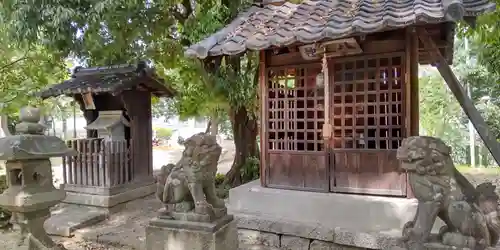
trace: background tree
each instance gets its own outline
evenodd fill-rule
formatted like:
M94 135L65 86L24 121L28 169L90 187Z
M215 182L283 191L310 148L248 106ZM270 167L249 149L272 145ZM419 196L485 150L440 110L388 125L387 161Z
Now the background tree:
M235 159L232 167L226 177L226 182L234 186L242 183L242 168L249 162L255 162L258 150L256 142L257 124L255 116L257 57L251 53L236 57L225 57L215 63L208 60L201 61L184 58L184 51L186 47L217 31L234 18L239 11L250 3L242 0L208 0L204 1L178 0L149 1L145 2L128 0L106 0L97 2L91 0L69 1L36 1L8 0L0 3L2 21L9 26L8 34L17 41L29 44L34 44L41 40L45 50L62 52L56 55L62 57L71 56L81 59L86 65L102 65L135 62L139 59L149 58L157 69L179 92L175 105L181 117L206 116L217 119L227 114L231 122L236 148Z
M13 128L16 122L19 109L23 106L30 104L39 104L40 100L33 98L33 94L49 84L67 77L65 61L56 55L46 49L38 43L22 43L12 39L7 32L7 28L4 24L0 23L0 112L4 121L8 117L10 132L14 132Z

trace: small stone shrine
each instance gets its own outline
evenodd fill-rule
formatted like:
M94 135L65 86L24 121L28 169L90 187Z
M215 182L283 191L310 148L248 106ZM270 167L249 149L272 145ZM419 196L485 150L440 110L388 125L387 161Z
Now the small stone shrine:
M12 212L13 216L12 220L21 230L19 245L16 249L43 250L51 249L57 250L65 248L55 244L44 230L44 221L51 216L49 208L57 204L66 197L66 192L55 188L52 181L52 173L50 157L60 157L74 154L75 152L67 147L63 141L56 137L42 135L45 127L38 123L40 119L40 113L39 109L27 107L20 110L20 117L21 123L16 126L17 135L0 138L0 160L6 160L7 182L9 186L0 196L0 206Z
M90 130L95 130L98 134L98 138L103 138L104 141L121 141L125 140L125 128L130 127L130 123L123 115L123 111L119 110L114 110L112 111L100 111L97 119L85 127L85 129Z
M61 187L67 192L67 196L63 202L69 204L83 205L90 209L97 207L107 212L113 212L119 210L121 204L150 195L155 192L155 183L153 175L152 146L152 127L151 100L153 96L160 97L172 97L175 91L157 75L155 69L149 66L147 61L142 61L137 64L114 65L85 68L79 67L75 69L70 79L51 86L36 94L43 99L63 95L73 98L79 106L86 121L87 138L76 138L66 141L68 147L74 149L78 152L75 156L63 158L63 183ZM62 224L58 221L51 224ZM74 231L69 224L70 231ZM82 222L71 222L77 224Z
M217 165L221 152L221 148L217 143L215 137L204 133L199 133L184 141L185 150L182 157L177 164L169 164L163 167L158 179L156 196L164 203L165 208L161 210L159 216L151 221L146 230L146 242L148 250L238 250L238 239L236 225L232 215L228 215L224 201L217 197L214 180L217 172Z
M495 192L496 186L489 182L480 184L476 188L455 168L451 156L451 148L438 138L419 136L414 136L403 140L402 145L397 152L397 158L402 162L402 168L408 173L409 183L418 202L417 212L413 220L406 223L403 229L403 236L407 249L415 250L434 249L460 249L481 250L496 246L500 235L500 214L498 203L499 197ZM438 217L446 224L439 230L438 236L431 235L432 228Z

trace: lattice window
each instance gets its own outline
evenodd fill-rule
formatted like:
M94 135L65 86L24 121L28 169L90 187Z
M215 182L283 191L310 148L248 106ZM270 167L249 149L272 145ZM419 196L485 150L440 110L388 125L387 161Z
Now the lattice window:
M268 123L267 134L269 150L313 151L323 151L324 145L321 132L324 121L324 88L316 84L316 75L321 72L321 65L319 64L312 67L290 68L270 68L268 71Z
M402 54L392 55L388 57L346 60L341 62L334 62L334 76L332 108L334 133L333 134L333 148L397 149L400 145L403 135L404 122L403 97L403 83L404 79Z

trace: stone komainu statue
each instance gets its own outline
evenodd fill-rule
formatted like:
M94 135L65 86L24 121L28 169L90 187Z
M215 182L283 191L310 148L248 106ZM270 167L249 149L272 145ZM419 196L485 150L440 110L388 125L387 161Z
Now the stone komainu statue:
M498 196L495 192L496 187L490 183L482 183L475 188L455 167L450 156L451 148L438 138L417 136L405 139L397 152L397 158L401 161L403 169L408 172L409 182L414 194L418 201L417 212L413 220L405 224L403 235L409 249L427 249L423 246L430 241L430 233L435 221L438 217L443 220L446 226L441 228L439 236L440 244L461 248L468 248L472 250L485 248L496 245L500 234L500 226Z
M226 215L226 209L224 201L217 197L214 181L217 170L217 165L222 149L217 143L215 137L205 133L199 133L183 141L185 147L182 157L177 164L169 164L162 167L158 180L156 196L165 204L165 210L162 214L171 218L171 219L209 222Z

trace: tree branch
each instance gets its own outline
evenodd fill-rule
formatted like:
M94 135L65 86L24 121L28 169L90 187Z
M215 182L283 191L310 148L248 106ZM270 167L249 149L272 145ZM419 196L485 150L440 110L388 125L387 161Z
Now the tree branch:
M6 69L7 71L7 68L11 67L17 63L22 61L25 60L29 59L29 56L28 58L25 54L25 56L5 65L1 66L0 69L0 73L3 73Z

